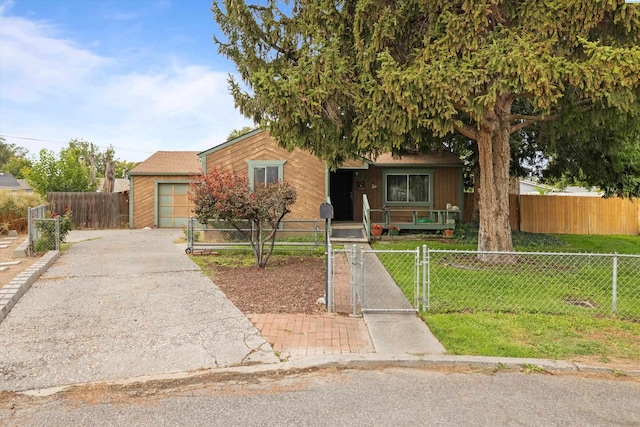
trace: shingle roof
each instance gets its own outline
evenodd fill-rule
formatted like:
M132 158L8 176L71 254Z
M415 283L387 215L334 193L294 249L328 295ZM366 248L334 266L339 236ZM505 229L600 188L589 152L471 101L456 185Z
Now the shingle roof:
M0 188L3 188L18 189L19 187L20 186L18 182L11 173L0 173Z
M384 153L379 155L373 162L376 165L455 165L462 164L462 162L457 156L450 152L444 151L439 152L432 152L428 154L406 154L399 156L395 156L390 153Z
M143 162L139 164L128 173L131 175L142 175L155 174L164 175L169 174L178 175L199 174L201 170L202 164L199 158L197 151L158 151Z

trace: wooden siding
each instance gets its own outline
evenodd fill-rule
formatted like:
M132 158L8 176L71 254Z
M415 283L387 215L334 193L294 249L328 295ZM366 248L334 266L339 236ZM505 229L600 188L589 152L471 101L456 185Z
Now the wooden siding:
M537 233L564 234L603 234L640 235L640 199L631 200L618 198L605 199L600 197L570 196L518 195L511 194L510 199L510 223L513 230ZM466 202L465 221L471 221L473 211L473 193L465 193Z
M460 187L460 169L455 167L447 167L443 168L436 168L432 176L433 182L433 209L445 210L447 204L457 205L462 209L460 197L461 192ZM371 209L381 209L383 205L383 188L382 167L371 166L368 170L360 170L356 172L355 181L359 180L364 181L364 189L356 189L355 195L354 220L359 222L362 218L362 202L363 194L367 195ZM399 212L394 212L394 216L392 220L398 222L405 222L412 221L414 215L409 212L404 216ZM383 220L378 213L372 212L372 222L379 222ZM417 209L407 204L406 209L410 210ZM404 207L394 207L393 210L400 210ZM418 209L428 210L424 206Z
M169 182L192 181L193 177L188 175L182 176L148 175L132 176L133 182L133 228L156 227L155 218L155 182L160 181Z
M278 146L278 145L268 132L262 132L207 155L206 162L207 171L211 170L214 166L223 169L230 169L245 175L249 172L247 161L254 160L285 160L283 172L283 179L291 184L297 190L297 200L290 213L284 218L289 220L298 219L315 219L319 217L319 206L326 199L325 192L325 167L324 163L308 152L296 149L290 152Z
M71 218L74 229L114 229L125 228L129 221L129 200L128 193L77 192L51 192L47 194L47 202L51 211L61 214L63 214L68 210L72 211Z

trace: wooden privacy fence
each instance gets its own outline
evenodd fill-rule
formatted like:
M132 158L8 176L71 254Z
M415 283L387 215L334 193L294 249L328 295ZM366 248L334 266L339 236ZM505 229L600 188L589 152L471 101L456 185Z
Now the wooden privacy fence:
M603 234L640 235L640 199L607 198L582 196L510 195L510 205L511 225L513 230L537 233L568 234ZM473 200L473 193L465 194L465 220L470 220L474 209Z
M129 204L128 193L71 192L52 192L47 194L47 200L50 210L63 215L68 210L72 210L72 220L74 228L79 229L116 229L128 227L129 217Z

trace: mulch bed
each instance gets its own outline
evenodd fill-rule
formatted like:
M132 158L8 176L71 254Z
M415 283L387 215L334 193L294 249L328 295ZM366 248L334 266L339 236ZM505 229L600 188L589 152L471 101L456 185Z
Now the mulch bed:
M318 299L324 296L325 290L325 270L324 259L320 257L296 256L270 258L266 268L250 267L230 267L215 265L215 255L208 264L207 269L212 280L243 313L289 313L318 314L326 313L325 305L317 303Z

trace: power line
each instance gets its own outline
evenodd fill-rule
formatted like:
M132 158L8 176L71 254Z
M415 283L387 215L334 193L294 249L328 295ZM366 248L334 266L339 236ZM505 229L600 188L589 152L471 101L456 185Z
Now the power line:
M69 143L69 141L59 141L44 139L29 137L18 136L2 134L1 137L6 138L10 138L23 140L27 140L39 142L46 142L60 144L65 145ZM141 150L137 150L123 147L117 147L113 146L114 151L115 150L133 152L150 154L156 151ZM97 145L100 147L100 145L96 144ZM104 146L101 147L105 148ZM86 141L89 142L91 141Z

